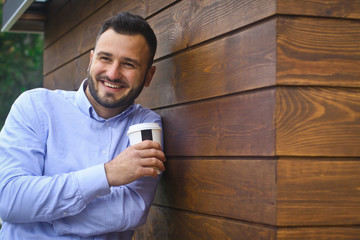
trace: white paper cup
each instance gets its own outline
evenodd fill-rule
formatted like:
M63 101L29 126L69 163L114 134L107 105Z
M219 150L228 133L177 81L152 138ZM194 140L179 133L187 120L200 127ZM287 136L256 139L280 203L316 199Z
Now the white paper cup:
M128 136L130 141L130 145L133 145L141 142L145 140L150 140L155 141L162 145L161 138L161 130L160 126L156 123L139 123L141 124L136 124L129 127L129 129L127 133ZM155 168L154 168L157 172L159 174L161 173L159 169Z
M141 124L136 124L129 127L129 129L127 133L128 136L130 141L130 145L133 145L141 142L145 140L152 140L157 142L161 145L162 145L161 140L161 130L160 126L156 123L139 123Z

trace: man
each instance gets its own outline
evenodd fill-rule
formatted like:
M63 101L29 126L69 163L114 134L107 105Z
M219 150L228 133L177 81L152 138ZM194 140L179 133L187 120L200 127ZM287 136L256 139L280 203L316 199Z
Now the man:
M77 92L57 90L36 89L25 92L14 103L0 135L0 216L4 222L0 234L0 239L8 240L85 239L131 239L134 229L145 222L159 178L155 169L165 170L164 165L165 158L159 143L152 141L145 141L130 147L126 133L130 125L145 122L154 122L161 124L160 117L153 112L138 105L134 105L134 101L144 87L148 87L155 72L152 62L156 49L156 38L153 31L143 18L127 13L121 13L105 21L98 35L94 50L91 51L88 75Z

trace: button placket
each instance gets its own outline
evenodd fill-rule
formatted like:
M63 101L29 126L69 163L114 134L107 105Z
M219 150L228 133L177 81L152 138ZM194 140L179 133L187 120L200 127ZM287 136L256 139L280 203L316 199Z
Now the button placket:
M99 142L100 144L99 149L100 153L100 157L102 160L104 162L108 160L110 146L111 144L111 125L107 120L103 125L100 132Z

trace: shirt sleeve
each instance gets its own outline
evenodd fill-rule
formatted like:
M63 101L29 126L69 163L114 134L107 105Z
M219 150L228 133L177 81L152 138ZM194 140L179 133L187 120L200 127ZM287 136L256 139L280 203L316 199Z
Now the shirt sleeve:
M130 230L134 230L139 226L145 223L155 192L160 176L156 179L149 177L144 177L127 185L118 187L111 187L111 193L105 196L98 196L98 198L90 202L85 209L76 215L63 218L54 221L53 224L55 232L59 235L73 234L84 237L92 236L110 232L120 232Z
M91 189L94 193L88 193L84 194L81 190L77 175L82 174L74 172L61 174L53 176L43 176L44 166L44 156L46 153L46 138L44 121L37 114L36 107L28 93L23 93L13 105L5 124L0 134L0 216L4 221L13 223L36 222L48 222L71 215L76 215L85 209L87 201L94 195L100 194L103 195L106 191L110 192L108 185L101 184L101 181ZM93 168L87 171L94 171Z

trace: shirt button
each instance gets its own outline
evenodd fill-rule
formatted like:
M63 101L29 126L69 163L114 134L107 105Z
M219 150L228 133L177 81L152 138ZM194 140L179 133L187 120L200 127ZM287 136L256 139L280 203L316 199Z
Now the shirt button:
M106 153L106 151L104 150L102 150L102 154L105 155Z
M66 210L65 212L64 210L63 215L66 216L67 214Z

